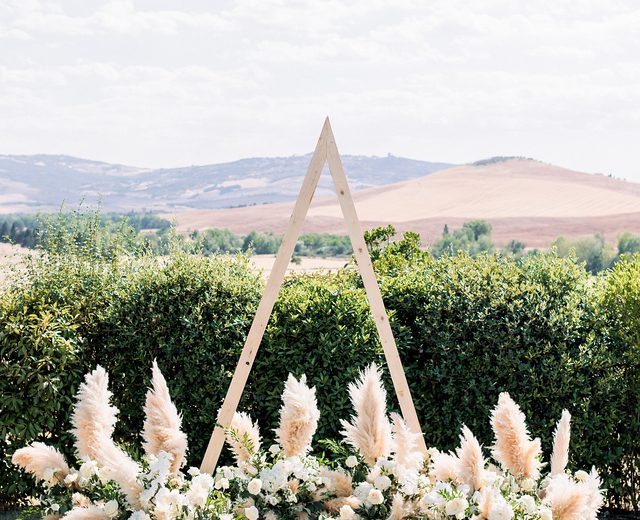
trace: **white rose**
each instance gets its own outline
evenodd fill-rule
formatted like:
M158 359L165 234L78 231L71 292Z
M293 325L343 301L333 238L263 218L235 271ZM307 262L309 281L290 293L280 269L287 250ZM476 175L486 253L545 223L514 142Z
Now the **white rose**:
M387 489L391 486L391 481L389 477L385 475L380 475L382 476L377 477L374 482L374 486L382 491L386 490Z
M552 512L550 509L546 508L541 508L538 512L539 515L541 520L552 520Z
M269 451L274 455L280 453L281 449L279 445L278 444L274 444L270 446Z
M257 468L254 466L250 464L248 464L245 469L245 470L248 475L253 476L257 474L258 472Z
M200 472L199 468L195 467L190 467L187 472L190 476L194 477L200 474Z
M260 492L262 487L262 483L260 479L255 478L250 481L247 488L250 494L256 495Z
M116 516L117 516L119 508L118 506L118 502L115 500L110 500L102 507L103 511L108 517L112 518Z
M504 505L496 507L492 509L489 515L489 520L512 520L514 513L512 509L509 505L505 504Z
M355 511L348 505L344 505L340 508L339 512L340 514L340 518L344 520L351 520L355 518Z
M253 506L246 508L244 511L245 516L250 520L257 520L259 517L259 513L258 509L254 506Z
M345 464L348 468L352 468L356 466L358 464L358 460L356 456L352 455L351 455L345 460Z
M464 498L456 498L451 500L446 503L445 510L446 514L452 516L456 516L460 514L465 512L468 506L468 501Z
M370 490L368 494L367 499L372 505L377 505L381 504L384 500L384 497L381 491L377 489L374 488Z
M86 460L81 466L78 473L81 483L84 481L89 479L92 475L97 474L98 470L97 465L94 461L90 460Z
M53 503L50 507L52 511L56 512L59 511L60 507L60 505L56 503Z

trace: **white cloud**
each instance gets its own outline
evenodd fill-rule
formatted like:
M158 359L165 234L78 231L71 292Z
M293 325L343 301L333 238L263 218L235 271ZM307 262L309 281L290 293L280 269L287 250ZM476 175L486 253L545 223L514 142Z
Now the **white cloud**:
M640 168L632 150L640 128L640 6L633 0L533 0L515 3L508 0L216 0L189 0L178 4L169 0L54 1L40 0L7 0L0 5L0 135L4 153L62 152L133 164L158 166L222 161L249 155L302 153L312 148L323 117L330 112L342 151L383 154L388 152L432 160L467 161L494 154L522 154L588 171L605 171L640 178Z

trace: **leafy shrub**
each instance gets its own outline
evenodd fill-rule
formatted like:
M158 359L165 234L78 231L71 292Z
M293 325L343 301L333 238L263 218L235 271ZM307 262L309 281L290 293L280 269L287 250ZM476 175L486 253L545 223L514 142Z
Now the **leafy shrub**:
M447 449L455 445L460 424L468 424L487 446L492 442L486 417L500 391L509 391L528 414L532 431L548 447L554 426L564 406L573 413L572 466L594 464L602 470L613 503L634 499L638 493L625 479L638 469L638 350L640 343L640 259L621 261L612 272L595 279L572 260L543 255L517 260L490 255L435 258L419 249L416 237L408 233L402 240L376 252L380 285L428 443ZM262 291L262 281L242 257L198 257L175 252L166 259L107 257L93 249L72 249L33 260L27 280L10 288L0 300L0 396L1 459L0 500L17 499L30 489L30 484L7 466L12 450L32 440L46 438L48 443L67 443L69 405L83 374L99 362L111 372L115 403L121 411L117 440L134 446L142 423L142 407L151 361L157 358L183 417L191 448L190 463L199 464ZM305 373L316 387L323 418L318 437L333 435L340 429L336 418L350 415L346 384L362 366L383 358L360 279L352 267L334 274L289 277L277 301L241 405L259 421L263 432L275 428L282 382L288 372Z

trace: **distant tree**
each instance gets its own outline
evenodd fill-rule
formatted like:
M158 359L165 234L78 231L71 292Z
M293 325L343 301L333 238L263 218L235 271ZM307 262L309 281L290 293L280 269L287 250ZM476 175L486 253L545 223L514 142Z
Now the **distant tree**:
M431 249L432 254L436 257L447 255L455 254L459 252L466 252L472 255L477 255L481 253L490 253L495 251L495 246L492 241L491 236L491 226L488 222L481 220L475 220L463 224L462 228L454 231L445 235L444 232L442 238L434 243Z
M520 241L516 240L510 240L503 248L503 252L513 255L519 255L525 250L526 244Z
M449 229L448 224L445 224L443 230L442 236L444 237L449 235Z
M640 235L635 235L628 232L624 232L618 239L618 255L640 253Z
M564 237L560 237L552 242L552 246L556 251L559 256L575 256L576 260L585 264L585 268L590 272L594 274L610 267L614 259L613 251L608 247L603 236L599 234L593 236L576 239L571 239Z
M364 239L372 259L375 261L380 255L384 248L391 244L391 240L396 234L395 226L389 225L385 227L378 227L371 230L366 230L364 233Z

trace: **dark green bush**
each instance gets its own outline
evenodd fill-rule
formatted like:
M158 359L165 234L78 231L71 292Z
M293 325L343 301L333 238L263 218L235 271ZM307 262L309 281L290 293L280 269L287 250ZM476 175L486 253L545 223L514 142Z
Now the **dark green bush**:
M621 261L611 273L595 279L572 260L542 255L518 261L495 256L434 258L418 251L416 239L411 235L376 256L380 284L428 443L449 449L456 444L460 424L467 423L487 446L492 443L488 415L500 391L509 391L527 413L532 433L541 437L547 454L553 429L563 407L574 414L571 464L576 468L594 464L602 470L613 504L638 495L626 479L638 471L638 350L640 343L640 260ZM175 254L166 259L56 258L38 263L25 282L7 290L0 305L1 463L0 500L17 499L31 486L7 466L12 450L36 438L68 446L68 416L72 398L83 373L99 363L110 371L116 404L121 410L117 439L135 445L142 422L142 407L152 359L157 358L183 417L190 442L190 463L199 464L262 291L263 283L242 258L203 257ZM337 434L340 419L350 414L346 385L363 365L384 361L361 284L353 268L331 275L297 276L286 280L276 305L241 405L257 419L268 438L276 424L282 386L288 372L306 375L317 389L322 418L318 437Z

